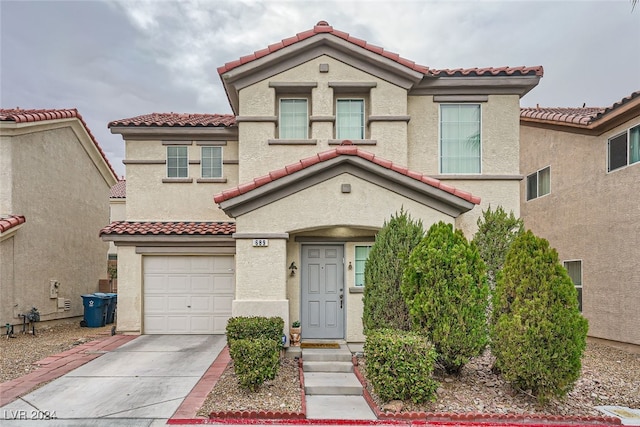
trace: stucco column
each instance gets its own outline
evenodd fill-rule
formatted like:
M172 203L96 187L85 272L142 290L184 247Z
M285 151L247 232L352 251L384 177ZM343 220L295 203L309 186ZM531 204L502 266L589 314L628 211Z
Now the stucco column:
M234 237L236 241L236 292L232 307L232 316L280 316L285 322L285 330L289 325L289 303L286 296L287 273L286 256L288 234L284 233L271 234L237 233Z
M117 328L119 333L141 333L142 313L142 306L141 299L142 291L141 287L142 267L142 257L136 253L136 246L118 246L118 297L117 320Z

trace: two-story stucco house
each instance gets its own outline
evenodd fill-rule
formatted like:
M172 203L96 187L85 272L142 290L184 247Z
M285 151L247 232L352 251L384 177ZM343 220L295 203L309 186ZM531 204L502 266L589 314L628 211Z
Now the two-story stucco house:
M589 321L589 336L615 341L640 345L640 90L606 108L524 108L521 114L521 171L527 176L522 184L521 215L527 228L548 240L557 250L578 290L582 312Z
M543 67L436 70L420 65L340 31L321 21L315 27L218 68L233 114L153 114L114 121L108 126L126 140L127 194L126 221L113 223L102 231L102 238L118 245L119 330L134 333L223 333L229 315L276 315L284 318L286 325L300 319L303 338L364 341L361 319L364 261L382 223L403 208L427 227L438 220L450 223L471 237L483 208L500 205L519 214L519 99L538 84Z
M117 182L117 176L99 145L79 113L74 109L52 109L40 110L0 109L0 319L2 323L20 324L23 320L20 316L36 306L43 321L82 316L84 310L81 295L98 291L99 280L105 278L108 245L97 236L109 216L109 188Z

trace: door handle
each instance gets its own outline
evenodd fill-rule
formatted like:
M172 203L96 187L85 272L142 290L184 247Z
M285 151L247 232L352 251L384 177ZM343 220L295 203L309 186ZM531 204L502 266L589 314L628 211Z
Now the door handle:
M339 299L340 297L340 307L342 310L343 306L343 294L340 294Z

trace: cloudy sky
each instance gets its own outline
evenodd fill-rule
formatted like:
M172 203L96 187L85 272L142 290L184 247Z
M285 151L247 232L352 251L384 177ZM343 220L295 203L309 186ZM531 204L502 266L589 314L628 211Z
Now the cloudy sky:
M4 108L77 108L104 149L117 172L124 176L124 143L119 135L112 135L106 127L109 121L154 112L231 113L216 67L310 28L321 19L334 27L421 64L434 68L543 65L545 73L540 85L522 99L521 106L607 106L640 89L640 4L632 11L631 0L565 1L401 1L329 1L236 0L186 1L58 1L0 0L0 105Z

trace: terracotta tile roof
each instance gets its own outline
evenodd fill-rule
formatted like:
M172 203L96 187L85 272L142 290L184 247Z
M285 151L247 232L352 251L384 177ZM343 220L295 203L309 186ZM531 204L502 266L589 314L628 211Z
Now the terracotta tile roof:
M526 66L512 67L504 66L502 67L470 68L442 69L438 70L434 69L429 70L429 75L434 76L446 75L452 77L475 76L482 76L486 75L501 76L519 75L524 76L528 75L543 76L544 70L542 66L524 67Z
M581 107L576 108L540 107L533 107L521 108L520 118L534 119L552 122L567 123L582 125L588 125L598 120L607 114L615 110L633 100L640 97L640 91L636 91L630 95L621 99L608 107Z
M297 34L249 55L244 56L237 60L229 62L217 69L218 73L221 75L240 66L268 55L286 47L323 33L330 34L365 49L394 61L415 71L436 77L441 75L452 76L480 76L488 74L493 75L533 75L542 76L544 67L511 67L489 68L450 69L436 70L404 58L394 53L338 30L336 30L325 21L319 21L312 29Z
M311 157L306 158L277 170L271 171L266 175L256 178L252 181L224 191L214 196L214 203L220 203L248 192L252 190L311 166L343 155L348 156L357 156L371 162L409 177L416 180L454 195L467 201L476 204L480 204L480 197L474 196L470 193L457 189L436 179L417 172L409 170L405 167L396 164L388 160L379 157L369 152L362 150L355 146L349 141L344 141L342 145L331 150L319 153Z
M110 188L110 198L126 198L126 180L120 180L120 181Z
M0 217L0 233L4 232L10 229L26 222L25 216L11 215L4 215Z
M229 114L202 114L172 113L154 113L128 118L113 121L108 124L108 127L121 126L148 127L228 127L236 125L235 115Z
M17 123L26 123L60 119L75 118L79 120L106 163L116 180L118 176L100 145L77 109L33 109L27 110L16 108L14 109L0 109L0 121L11 121Z
M235 223L229 222L142 222L118 221L110 224L100 231L100 235L111 235L115 234L122 235L232 235L235 231Z

